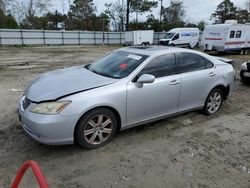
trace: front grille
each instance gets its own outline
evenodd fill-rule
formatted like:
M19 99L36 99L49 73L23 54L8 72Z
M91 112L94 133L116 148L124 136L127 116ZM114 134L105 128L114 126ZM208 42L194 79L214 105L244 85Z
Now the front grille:
M250 63L245 64L247 65L247 71L250 72Z
M169 41L159 41L159 45L168 45L169 43Z
M31 103L28 99L29 98L24 97L23 101L22 102L22 106L23 110L26 110L27 108Z

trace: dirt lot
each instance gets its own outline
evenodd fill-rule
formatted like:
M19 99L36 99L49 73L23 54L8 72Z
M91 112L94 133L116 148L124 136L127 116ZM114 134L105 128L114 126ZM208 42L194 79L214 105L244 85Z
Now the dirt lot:
M37 75L46 71L88 63L117 47L86 46L82 47L21 47L0 48L0 181L0 187L8 187L18 168L25 161L31 159L36 160L40 165L51 187L141 187L145 188L160 187L250 187L250 86L242 85L237 77L237 88L232 97L225 102L219 113L211 117L207 117L197 112L190 113L177 117L138 127L119 133L111 143L99 149L90 151L84 150L77 146L45 146L34 141L27 136L22 129L17 117L16 109L26 84ZM250 59L250 56L229 55L229 58L237 59L236 68L238 76L240 62ZM31 173L28 173L23 182L22 187L35 187Z

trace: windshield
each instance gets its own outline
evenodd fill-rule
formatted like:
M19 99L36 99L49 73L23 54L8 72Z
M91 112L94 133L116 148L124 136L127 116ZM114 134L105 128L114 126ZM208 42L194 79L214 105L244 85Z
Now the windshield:
M148 56L144 55L137 54L129 52L121 51L118 51L110 53L101 59L90 65L84 67L91 71L97 74L108 77L120 79L125 77L127 76L141 64Z
M166 33L166 36L165 34L164 39L170 39L176 34L174 33Z

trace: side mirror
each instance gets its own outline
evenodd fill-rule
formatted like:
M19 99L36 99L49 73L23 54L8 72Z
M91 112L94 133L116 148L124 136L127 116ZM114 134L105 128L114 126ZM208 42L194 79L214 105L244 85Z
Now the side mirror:
M155 80L155 76L148 74L144 74L142 75L138 78L137 83L143 84L147 83L150 84L148 83L153 83Z

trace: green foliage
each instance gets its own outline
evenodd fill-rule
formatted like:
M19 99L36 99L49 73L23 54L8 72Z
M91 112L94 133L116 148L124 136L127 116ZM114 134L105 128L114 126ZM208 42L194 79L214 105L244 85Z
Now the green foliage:
M58 27L58 23L62 22L63 23L67 18L67 16L65 15L63 15L57 11L53 12L55 13L48 12L46 15L42 16L34 16L32 19L32 25L30 22L31 19L27 16L26 17L21 24L21 28L30 29L45 29L54 30L59 29Z
M236 15L236 19L237 19L239 23L245 23L250 21L250 13L246 10L244 10L238 9Z
M237 18L236 13L237 8L234 4L234 3L229 0L224 0L224 1L220 3L217 7L216 12L211 15L211 19L213 18L215 19L215 23L224 23L226 20L235 19Z
M164 22L171 25L182 25L184 14L185 16L185 11L184 6L182 1L175 1L171 0L169 7L163 8L163 22Z
M198 24L198 27L200 31L204 31L206 24L206 22L202 21L201 20Z
M124 16L126 11L124 3L120 1L115 1L117 2L107 3L106 2L105 7L104 14L107 15L109 20L112 27L115 31L123 31L124 29Z
M5 18L5 28L15 29L19 28L17 23L14 17L10 14L8 14Z
M144 13L150 11L152 10L150 9L157 7L157 1L142 0L138 1L140 0L127 0L131 3L129 4L130 8L130 12Z
M10 14L9 14L6 16L3 11L3 10L0 9L0 28L4 28L17 29L18 27L18 25L14 17Z
M138 14L142 14L146 12L151 12L151 9L157 7L157 1L147 0L127 0L126 7L126 30L129 30L133 28L129 28L129 23L130 13L134 13L134 12Z
M93 18L95 15L96 8L94 5L93 0L74 0L73 4L71 6L68 14L69 20L69 28L72 29L93 30Z
M218 5L216 11L211 15L211 19L215 18L215 23L223 23L227 20L233 20L231 19L238 20L239 23L244 23L249 21L250 19L250 15L248 11L240 9L234 5L234 3L229 0L224 0L223 2Z

